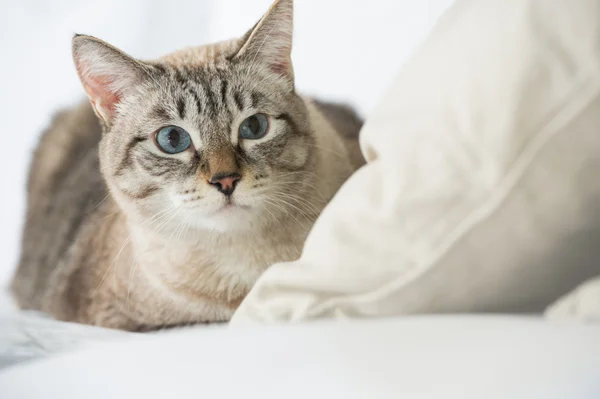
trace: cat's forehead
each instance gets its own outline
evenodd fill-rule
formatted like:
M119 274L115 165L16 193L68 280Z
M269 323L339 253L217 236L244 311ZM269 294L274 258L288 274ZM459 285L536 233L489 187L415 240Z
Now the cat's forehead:
M236 39L209 45L185 48L167 55L152 63L155 72L154 79L148 80L133 101L128 102L127 117L133 116L136 124L159 126L175 123L188 130L200 132L201 137L216 134L229 136L232 123L239 122L254 112L279 112L282 105L286 103L284 90L256 71L250 71L242 64L230 61L239 49L240 42Z
M234 39L206 45L189 47L178 50L159 58L159 61L165 63L174 67L187 66L189 67L206 65L218 60L232 56L239 48L240 43L238 39Z

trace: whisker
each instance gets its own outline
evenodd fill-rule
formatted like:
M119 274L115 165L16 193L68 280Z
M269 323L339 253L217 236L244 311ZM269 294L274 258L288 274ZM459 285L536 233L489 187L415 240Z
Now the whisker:
M283 214L292 218L301 228L305 229L306 227L294 216L289 212L288 211L287 213L285 208L281 206L282 205L276 201L278 200L271 201L271 199L265 199L264 201L267 203L272 205L279 209Z
M164 263L165 259L165 253L170 244L171 241L173 237L178 231L180 227L184 225L185 220L181 220L174 230L171 233L163 248L161 256L161 259Z
M306 211L312 211L316 216L323 210L316 205L305 199L300 197L285 193L277 192L279 193L272 193L271 196L272 197L278 198L283 200L287 199L298 202L298 205L306 207ZM322 204L323 206L326 204Z
M129 234L125 240L117 254L107 269L94 291L95 292L101 287L105 280L108 275L115 266L119 259L121 254L124 249L129 243L131 239L131 234ZM160 212L147 219L140 225L144 225L147 221L152 219L164 212L166 210L164 210Z
M143 227L152 223L153 222L157 222L162 219L172 211L176 210L178 207L174 205L172 206L164 209L158 212L154 215L153 216L148 218L143 222L139 226Z
M172 213L161 219L163 220L153 231L153 233L158 234L167 224L173 220L178 213L179 209L178 207L172 211Z
M329 200L327 196L320 191L315 185L309 182L302 182L299 184L298 183L289 181L281 181L273 184L273 187L292 188L297 192L298 190L298 185L299 185L304 189L310 189L320 196L321 200L326 202Z
M130 309L129 304L130 306L130 296L132 284L133 277L138 267L137 259L137 255L135 255L133 260L132 263L130 272L128 278L128 286L126 298L126 306L128 310Z
M99 220L103 220L110 217L120 213L121 211L119 210L114 212L113 212L100 218Z
M279 223L280 222L276 215L273 214L268 208L269 207L263 207L264 210L272 217L274 222L277 223Z
M131 234L129 234L129 235L125 240L117 254L107 269L98 285L97 286L94 291L94 293L101 287L107 276L114 266L118 260L122 252L128 243L130 242Z
M92 211L101 205L110 195L111 194L107 194L100 202L91 208L90 208L88 212L91 212Z
M282 198L276 198L272 197L272 199L280 202L285 207L289 207L293 208L296 212L305 218L309 223L313 223L316 218L316 216L311 218L309 214L308 214L301 208L295 204Z

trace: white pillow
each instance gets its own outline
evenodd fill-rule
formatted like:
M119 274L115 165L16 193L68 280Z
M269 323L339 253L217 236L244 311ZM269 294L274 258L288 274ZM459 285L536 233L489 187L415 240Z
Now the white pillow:
M430 37L400 73L390 91L362 132L361 145L370 163L351 177L320 217L309 236L300 261L275 265L264 273L232 319L232 325L255 322L297 321L308 318L374 316L437 312L538 311L588 277L600 273L600 20L600 0L555 1L550 5L547 0L466 0L457 2L440 20Z
M587 281L579 286L574 290L549 306L545 313L546 317L552 320L565 321L571 321L575 320L588 323L600 323L600 277Z

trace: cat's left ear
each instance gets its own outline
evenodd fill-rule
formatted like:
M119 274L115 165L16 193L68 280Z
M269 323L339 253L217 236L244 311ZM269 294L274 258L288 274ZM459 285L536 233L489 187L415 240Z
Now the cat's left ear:
M276 0L269 10L260 20L242 39L242 45L235 58L244 58L249 61L261 63L267 67L273 72L289 79L293 84L293 69L291 61L292 40L293 32L293 0Z
M107 126L111 125L116 115L118 105L127 92L135 89L148 75L148 70L143 63L101 40L91 36L77 35L72 39L72 47L73 57L78 74L96 114Z

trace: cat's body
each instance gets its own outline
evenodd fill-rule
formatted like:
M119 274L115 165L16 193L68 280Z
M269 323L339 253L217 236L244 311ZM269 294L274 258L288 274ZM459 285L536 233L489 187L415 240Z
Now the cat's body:
M20 265L12 285L15 296L22 308L45 310L60 319L131 330L144 330L176 325L228 320L260 274L272 263L296 259L300 254L305 237L321 209L362 161L356 140L361 121L348 108L311 101L296 95L289 83L292 78L291 65L284 63L288 47L263 45L270 36L284 40L291 21L291 0L279 0L257 26L242 39L180 51L153 62L140 64L95 38L81 37L73 39L76 64L92 103L59 114L41 140L32 163L28 185L28 210ZM263 56L269 69L257 69L257 57ZM119 76L109 74L111 65L116 63ZM184 139L189 146L176 152ZM96 72L90 63L102 63Z

